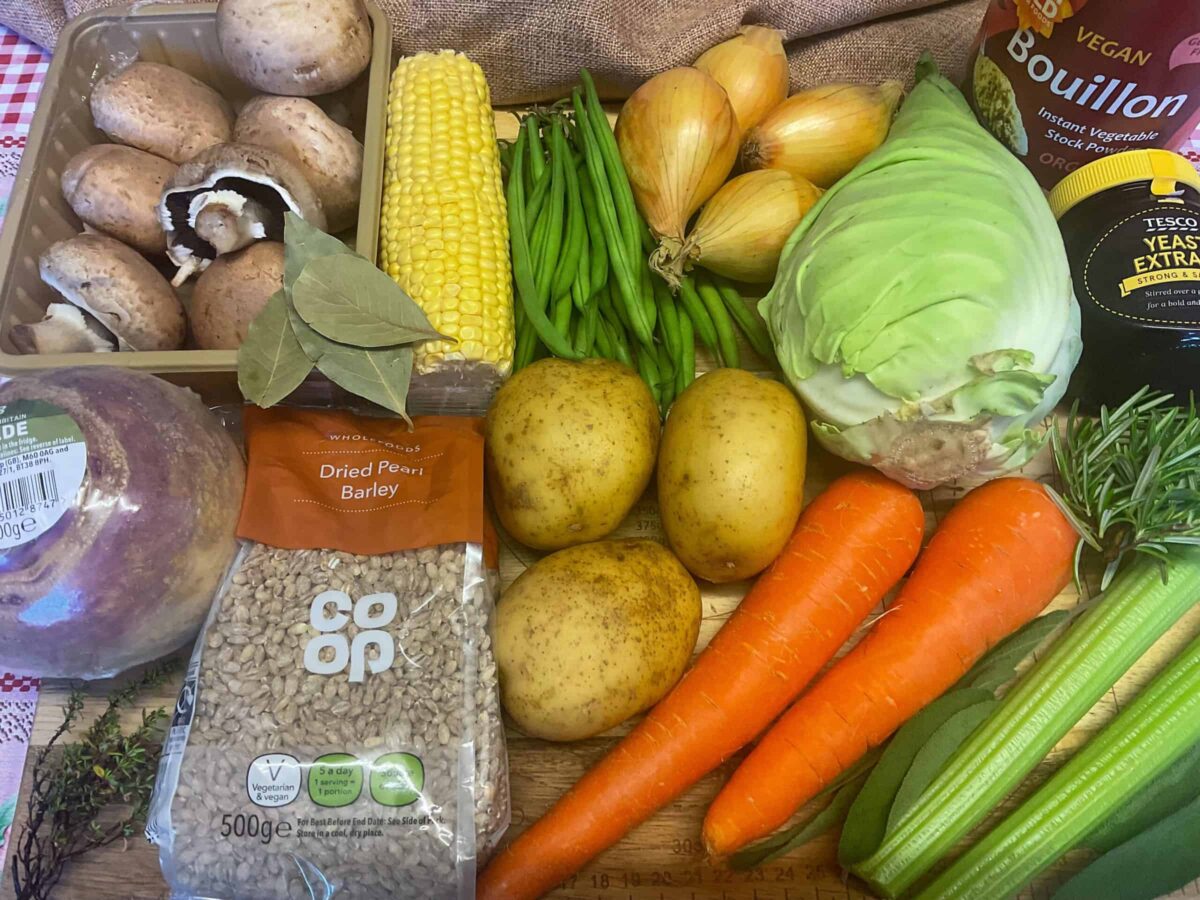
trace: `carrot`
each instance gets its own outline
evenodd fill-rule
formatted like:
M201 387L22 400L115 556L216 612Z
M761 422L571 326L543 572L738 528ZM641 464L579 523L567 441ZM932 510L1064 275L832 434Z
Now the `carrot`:
M781 826L795 811L923 707L946 691L992 646L1038 614L1069 582L1078 535L1041 485L1024 478L1006 478L977 487L953 508L929 543L892 607L852 651L835 664L765 735L714 800L705 818L703 832L709 853L725 855Z
M762 576L680 682L615 749L600 761L544 816L496 856L477 883L478 900L524 900L548 891L754 738L800 692L911 565L920 547L925 516L914 493L874 472L861 472L840 478L805 509L783 553Z

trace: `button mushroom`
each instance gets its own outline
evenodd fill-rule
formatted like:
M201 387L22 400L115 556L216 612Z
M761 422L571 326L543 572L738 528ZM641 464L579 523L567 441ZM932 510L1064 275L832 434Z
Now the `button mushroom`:
M38 260L41 279L74 305L90 314L116 338L121 350L177 350L184 341L186 324L182 305L163 276L138 252L113 238L97 234L81 234L52 244Z
M300 169L274 150L247 144L221 144L209 148L181 166L166 187L159 205L159 216L166 235L168 256L180 268L173 282L177 287L194 272L204 270L215 257L238 250L258 240L283 241L284 213L290 210L321 230L326 229L326 219L320 200Z
M338 232L353 225L357 214L363 161L363 147L348 129L337 124L316 104L304 98L261 96L250 101L240 112L234 126L235 142L260 145L280 153L300 168L321 200L331 231Z
M16 325L11 329L10 338L18 352L26 354L48 354L94 352L110 352L116 349L116 340L94 318L69 303L51 303L47 308L45 317L37 323Z
M332 92L348 85L368 66L371 55L371 35L369 19L361 0L320 0L298 4L295 0L220 0L217 11L217 32L223 55L237 76L245 83L263 92L293 96L312 96Z
M236 349L244 341L250 325L273 294L282 288L284 264L284 245L278 242L260 241L236 253L221 256L208 267L195 283L190 310L191 327L198 347L202 349Z
M135 147L180 164L208 147L229 140L234 117L228 103L213 89L182 71L166 65L146 62L137 62L102 78L93 88L90 103L95 125L115 141Z
M165 185L177 168L172 162L134 148L115 144L99 144L83 150L69 160L61 175L61 189L64 197L75 213L86 225L115 237L146 254L162 254L166 247L165 236L157 214L157 206Z

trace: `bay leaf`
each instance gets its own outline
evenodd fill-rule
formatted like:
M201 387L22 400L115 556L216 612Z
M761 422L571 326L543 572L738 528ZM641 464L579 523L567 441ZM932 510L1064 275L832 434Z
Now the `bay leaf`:
M320 356L316 366L329 379L343 388L400 415L411 427L412 423L406 411L406 401L413 368L413 349L407 345L377 350L371 350L353 347L329 349Z
M271 407L285 398L301 384L313 368L313 362L305 353L291 327L285 294L282 289L271 296L261 312L251 324L246 339L238 350L238 382L240 391L246 399L261 407Z
M885 835L894 799L917 754L938 728L959 710L993 698L993 693L982 689L968 688L949 692L930 703L897 730L869 775L848 814L839 845L838 858L841 865L847 868L871 856L879 846Z
M1172 893L1200 877L1200 799L1193 799L1190 803L1105 854L1078 873L1055 892L1051 900L1149 900Z
M830 831L841 823L860 790L866 773L862 772L858 778L844 784L836 793L828 805L808 819L767 839L735 853L730 860L730 867L735 870L744 870L753 868L776 859Z
M959 710L938 727L916 754L892 802L887 825L888 830L894 827L901 817L916 801L933 780L942 772L949 759L957 749L998 705L999 701L993 697Z
M285 215L285 230L284 234L285 252L284 283L285 290L290 291L307 263L316 258L339 254L353 254L352 250L341 241L315 227L299 216L288 211Z
M1174 813L1190 802L1200 798L1200 742L1185 752L1180 758L1124 804L1117 811L1085 838L1081 845L1100 853L1104 853L1129 840L1158 821Z
M288 306L288 315L294 333L302 348L311 361L317 363L325 353L356 349L352 345L342 344L328 339L316 331L303 320L289 301Z
M997 644L966 673L954 687L958 688L973 687L993 691L1015 678L1018 665L1070 617L1070 612L1066 610L1056 610L1035 618Z
M390 277L367 260L352 254L334 254L309 260L291 287L291 299L301 318L325 337L341 343L374 348L439 338L424 313Z

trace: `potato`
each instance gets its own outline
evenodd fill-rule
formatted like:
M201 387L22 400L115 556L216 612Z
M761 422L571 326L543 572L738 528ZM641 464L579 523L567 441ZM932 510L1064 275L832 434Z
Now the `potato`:
M718 584L738 580L760 573L779 554L795 526L801 508L806 457L806 425L800 404L784 385L735 369L720 369L698 379L675 401L664 429L657 475L660 515L671 547L692 574Z
M487 476L497 513L506 530L519 542L538 549L552 550L600 539L612 532L644 491L653 472L660 432L659 414L651 393L635 372L620 363L597 359L576 362L547 358L519 371L499 389L487 418L486 441Z
M503 704L519 729L532 736L559 741L579 740L598 734L657 703L679 679L691 656L699 630L701 609L700 590L674 555L660 544L645 538L598 542L569 548L543 558L519 576L503 595L496 614L495 648Z

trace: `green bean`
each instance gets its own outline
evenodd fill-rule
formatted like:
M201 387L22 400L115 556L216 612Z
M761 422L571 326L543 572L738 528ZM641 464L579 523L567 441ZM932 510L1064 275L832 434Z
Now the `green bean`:
M648 321L651 334L650 342L643 342L645 346L653 346L653 333L657 320L657 308L655 300L651 272L645 256L638 256L637 260L640 267L640 300L642 305L644 317Z
M589 177L585 177L580 180L581 192L585 213L585 222L588 232L590 259L588 280L593 295L608 282L609 264L608 255Z
M541 121L539 116L535 113L525 116L521 125L528 128L529 154L529 165L532 178L535 182L547 167L545 160L546 152L540 136Z
M637 354L637 368L642 379L650 390L658 407L662 410L661 376L657 365L656 354L653 348L639 347Z
M657 346L658 357L657 362L660 375L660 403L664 416L676 395L675 358L674 360L664 342Z
M552 299L551 292L553 275L558 260L563 238L563 220L566 185L564 168L565 162L562 153L552 153L550 162L553 171L547 206L542 216L546 223L546 231L544 248L542 254L535 258L535 277L539 302L545 308ZM557 128L551 138L556 141Z
M576 351L586 358L592 354L596 343L598 321L600 316L600 311L597 302L585 302L585 306L576 335L574 344Z
M737 368L740 364L740 354L732 319L717 289L701 271L695 277L696 289L714 324L717 335L719 353L723 366Z
M536 166L531 162L529 166L529 195L527 201L526 221L530 223L537 223L550 186L551 170L542 157L541 146L536 118L529 116L522 123L521 130L527 132L527 139L538 140L538 151L530 153L530 160L537 159Z
M773 345L769 331L761 316L747 305L732 283L721 276L713 274L709 276L719 292L723 302L756 353L765 360L770 361L774 358Z
M563 168L565 177L564 194L566 205L566 232L564 242L555 266L550 295L556 297L566 295L577 275L580 259L584 249L583 243L586 232L583 217L582 201L580 197L578 174L574 160L565 139L562 126L556 123L552 140L552 153L561 153L564 159Z
M569 292L555 300L553 309L554 317L553 321L556 329L564 338L569 338L573 306L571 297Z
M654 291L659 313L658 318L663 336L663 342L671 356L673 371L677 368L681 359L682 349L678 311L669 289L661 279L655 278L654 283Z
M526 318L518 331L516 351L514 357L514 369L519 370L532 362L535 357L537 348L541 345L532 321Z
M514 154L514 170L508 186L508 206L510 221L510 237L512 245L512 267L517 289L526 317L547 348L556 355L570 359L580 359L573 347L563 339L546 315L544 303L540 302L536 282L531 266L531 257L526 229L524 195L524 158L526 150L525 132L521 131Z
M679 297L685 313L690 318L696 334L704 345L713 353L717 353L718 343L716 328L703 302L699 296L690 277L685 277L680 284Z
M632 332L627 307L614 296L614 292L610 289L603 300L610 324L626 332Z
M692 322L687 315L681 315L679 319L681 338L681 362L676 371L677 397L691 384L695 377L695 346Z
M585 107L601 153L621 224L627 252L631 258L640 254L640 228L637 210L631 186L623 165L614 134L589 72L584 68L579 75L584 86Z
M610 321L606 326L609 333L615 358L632 368L636 368L627 335L623 328L618 324L613 325Z
M571 94L584 145L584 158L587 165L611 266L615 274L621 301L627 306L635 334L643 344L652 341L652 330L645 316L645 311L640 294L640 275L627 255L620 221L605 171L603 152L589 121L580 91L577 89Z
M612 360L617 359L612 346L611 339L607 326L603 318L597 318L596 323L594 348L596 353L603 358Z
M577 308L582 312L588 300L593 294L590 278L590 247L586 227L581 236L582 251L577 262L575 276L571 287L579 289L571 294L576 301Z

